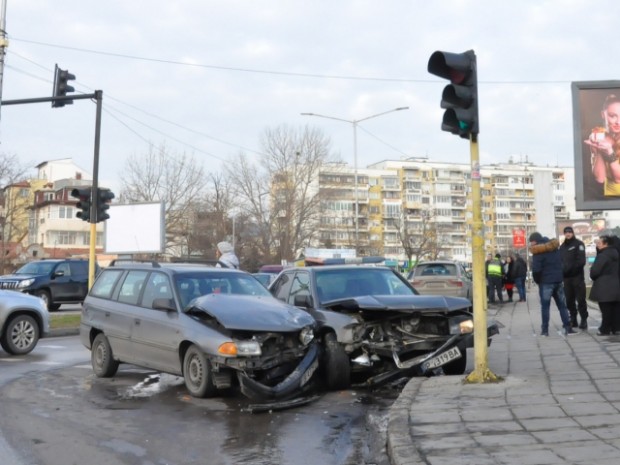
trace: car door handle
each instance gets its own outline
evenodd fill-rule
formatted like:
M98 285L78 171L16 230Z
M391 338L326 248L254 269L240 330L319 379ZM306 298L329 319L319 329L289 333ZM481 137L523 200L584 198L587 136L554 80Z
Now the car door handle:
M141 320L137 319L135 319L134 322L135 325L140 325Z

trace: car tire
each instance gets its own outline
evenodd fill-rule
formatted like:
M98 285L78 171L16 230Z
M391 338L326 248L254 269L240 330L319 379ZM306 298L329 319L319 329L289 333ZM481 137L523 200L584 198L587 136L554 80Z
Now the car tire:
M53 310L52 308L53 304L51 302L51 297L49 292L45 290L39 290L34 292L34 295L42 299L48 309L49 310Z
M4 333L0 336L0 342L3 349L8 353L12 355L25 355L32 351L38 342L40 333L39 327L34 318L28 315L22 314L14 316L6 325Z
M327 388L331 390L347 389L350 385L351 381L351 371L349 357L338 342L335 333L329 333L324 336L324 376Z
M465 349L461 349L462 357L447 364L443 366L443 371L445 375L462 375L465 373L467 364L467 353Z
M191 345L187 350L184 357L183 366L183 374L186 386L191 395L198 398L212 397L216 394L217 390L213 383L213 379L211 371L211 364L202 351L196 345Z
M113 358L113 354L112 349L107 338L103 333L99 333L94 339L91 350L91 362L94 373L98 377L105 378L114 376L118 370L119 362Z

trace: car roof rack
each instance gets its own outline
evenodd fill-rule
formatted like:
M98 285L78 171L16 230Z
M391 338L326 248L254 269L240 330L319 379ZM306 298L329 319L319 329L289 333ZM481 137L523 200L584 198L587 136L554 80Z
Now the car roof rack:
M370 256L368 257L357 257L335 258L313 258L307 257L305 260L306 266L318 266L322 265L326 266L331 265L348 265L373 264L377 264L385 262L385 258L380 256Z
M116 264L129 263L142 263L151 264L153 268L161 268L161 266L158 261L153 260L149 260L131 259L119 258L121 259L116 259L111 261L109 265L111 267L118 265Z
M231 268L224 263L216 259L195 258L187 257L171 257L171 263L180 264L200 264L214 266L219 265L223 268Z

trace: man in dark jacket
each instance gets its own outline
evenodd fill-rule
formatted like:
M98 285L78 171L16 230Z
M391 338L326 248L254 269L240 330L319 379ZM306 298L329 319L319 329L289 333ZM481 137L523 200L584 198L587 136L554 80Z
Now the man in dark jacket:
M503 297L502 293L503 283L503 269L501 261L501 256L498 252L495 257L486 264L486 275L489 286L489 303L495 303L495 294L496 292L500 303L503 303Z
M564 329L564 335L577 334L571 327L563 286L562 260L557 239L550 240L546 237L544 237L538 232L534 232L529 236L530 250L533 254L532 265L532 272L534 281L539 287L539 293L541 305L541 315L542 319L541 336L548 336L549 318L549 313L551 298L553 298L558 308Z
M577 311L579 314L580 318L579 329L587 329L587 319L588 315L586 299L586 289L584 277L584 267L586 262L585 247L584 243L576 238L572 227L568 226L564 228L565 239L560 248L563 266L563 279L566 301L570 316L572 327L577 327Z

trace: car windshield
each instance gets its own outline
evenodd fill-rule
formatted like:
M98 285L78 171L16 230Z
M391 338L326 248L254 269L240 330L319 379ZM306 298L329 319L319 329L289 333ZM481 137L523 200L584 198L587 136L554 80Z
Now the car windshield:
M52 262L36 261L38 262L31 262L23 266L16 271L15 274L26 274L43 275L51 273L52 270L56 263Z
M318 295L321 302L367 295L415 295L416 291L404 280L391 270L387 268L373 267L375 268L354 267L343 269L331 269L327 268L316 271L316 283Z
M194 298L209 294L227 294L261 296L272 296L263 285L252 276L244 273L216 272L211 272L207 273L186 273L175 275L175 283L184 307Z

